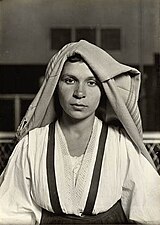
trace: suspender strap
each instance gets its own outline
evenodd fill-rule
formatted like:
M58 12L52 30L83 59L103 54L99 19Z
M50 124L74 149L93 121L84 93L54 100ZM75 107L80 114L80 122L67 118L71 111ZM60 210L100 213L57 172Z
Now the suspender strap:
M91 215L93 210L97 194L99 183L101 170L106 140L107 135L108 131L108 126L106 126L103 122L99 141L97 154L92 177L90 188L88 196L83 214L86 215ZM59 200L56 182L54 162L54 158L55 138L55 124L51 123L49 126L48 148L47 151L47 172L49 191L50 197L53 210L56 214L63 214Z
M96 158L96 161L94 167L91 183L89 192L85 207L83 214L86 215L91 215L93 210L97 194L99 183L101 170L103 157L104 153L105 146L107 134L108 132L108 126L103 123L99 141L98 150Z
M52 207L55 213L59 214L63 214L60 204L58 194L56 183L55 171L54 162L55 158L54 154L55 142L55 124L51 123L49 126L49 134L48 141L47 158L47 172L48 182L50 198Z

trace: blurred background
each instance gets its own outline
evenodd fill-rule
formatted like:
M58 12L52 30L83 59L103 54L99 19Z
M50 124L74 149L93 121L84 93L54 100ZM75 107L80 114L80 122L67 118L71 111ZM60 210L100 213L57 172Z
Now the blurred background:
M141 71L142 75L142 84L140 94L139 104L142 117L144 133L144 143L152 150L155 146L159 149L160 137L160 0L44 0L0 0L0 169L5 165L13 147L13 139L16 130L28 106L37 92L43 79L48 61L62 46L69 42L85 39L100 46L120 62L135 67Z

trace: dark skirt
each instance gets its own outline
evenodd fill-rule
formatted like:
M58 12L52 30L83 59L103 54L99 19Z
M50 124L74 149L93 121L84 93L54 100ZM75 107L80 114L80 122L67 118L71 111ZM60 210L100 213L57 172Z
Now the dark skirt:
M116 204L112 206L109 210L103 213L99 213L98 215L85 215L81 217L78 216L65 214L61 215L56 215L55 213L49 212L43 209L42 213L42 217L40 225L51 224L129 224L129 222L125 214L121 205L121 201L119 200Z

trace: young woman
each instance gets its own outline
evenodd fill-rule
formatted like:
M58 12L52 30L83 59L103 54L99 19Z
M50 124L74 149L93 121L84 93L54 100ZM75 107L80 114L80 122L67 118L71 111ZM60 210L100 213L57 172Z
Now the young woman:
M143 223L160 224L160 178L149 155L142 142L142 133L140 117L137 104L139 88L140 75L137 70L119 63L101 49L85 41L81 41L66 46L52 58L48 66L44 82L39 92L30 106L18 130L17 135L19 141L1 177L0 196L0 224L90 224Z

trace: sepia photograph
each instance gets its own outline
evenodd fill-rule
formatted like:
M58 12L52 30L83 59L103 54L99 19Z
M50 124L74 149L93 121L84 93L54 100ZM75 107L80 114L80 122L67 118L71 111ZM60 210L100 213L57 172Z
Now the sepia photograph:
M94 224L125 224L160 225L160 0L0 0L0 225Z

